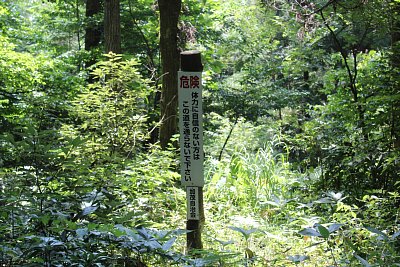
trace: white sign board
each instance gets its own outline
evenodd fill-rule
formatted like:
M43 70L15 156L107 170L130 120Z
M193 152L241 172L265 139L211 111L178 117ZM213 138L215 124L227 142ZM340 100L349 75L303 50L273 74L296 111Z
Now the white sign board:
M199 187L188 187L186 188L187 192L187 219L190 220L199 220L199 196L198 191Z
M183 186L204 186L203 161L204 161L203 142L202 109L202 89L201 72L188 72L178 71L178 86L179 108L180 147L181 159L181 182Z

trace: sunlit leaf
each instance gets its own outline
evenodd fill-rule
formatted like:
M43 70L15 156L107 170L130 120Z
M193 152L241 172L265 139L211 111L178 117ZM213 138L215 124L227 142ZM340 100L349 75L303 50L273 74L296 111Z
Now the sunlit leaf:
M242 234L245 238L246 239L248 239L250 235L251 234L259 230L257 229L251 229L247 230L239 227L238 227L231 226L227 227Z
M302 230L298 233L305 236L309 236L322 237L321 233L320 233L314 229L312 228L306 228Z
M225 241L217 239L214 239L223 246L227 246L228 245L236 243L232 240Z
M173 237L171 238L166 242L162 245L162 249L166 251L167 250L169 250L175 242L177 238L178 237Z
M294 263L300 263L304 261L309 259L309 256L305 255L295 255L293 256L288 256L288 259Z
M340 229L341 226L342 228L343 224L333 223L335 224L330 224L328 227L328 229L329 233L333 233Z
M80 228L75 231L78 237L82 238L88 234L88 229L86 228Z
M390 238L395 239L400 236L400 231L396 232L392 235L392 237Z
M87 206L89 207L85 207L82 211L82 215L85 216L90 214L94 212L98 209L98 206Z
M369 231L376 234L380 236L386 240L390 239L389 238L386 234L381 231L377 229L372 227L366 226L365 228Z

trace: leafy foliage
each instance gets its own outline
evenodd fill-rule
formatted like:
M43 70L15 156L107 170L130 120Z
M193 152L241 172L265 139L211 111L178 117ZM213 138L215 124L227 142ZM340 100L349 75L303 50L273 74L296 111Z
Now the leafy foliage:
M95 150L102 149L94 143L107 144L106 150L112 155L117 152L129 157L136 154L136 149L141 146L137 144L144 141L146 137L146 105L147 97L151 92L147 82L142 78L137 69L138 62L133 59L126 61L121 61L121 57L114 54L108 54L108 61L102 61L98 63L92 74L96 82L88 86L74 101L74 106L70 113L76 114L77 119L83 122L79 129L83 134L88 133L88 138L94 142L93 146Z

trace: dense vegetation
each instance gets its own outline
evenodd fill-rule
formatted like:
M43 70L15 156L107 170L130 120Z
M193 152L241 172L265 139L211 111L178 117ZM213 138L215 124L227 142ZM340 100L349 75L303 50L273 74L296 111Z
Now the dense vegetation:
M185 246L186 195L179 182L179 154L175 134L168 146L159 146L159 128L163 121L160 110L163 73L159 45L159 12L164 6L148 0L120 2L121 53L102 53L109 45L104 37L102 10L89 16L87 11L89 0L42 1L36 0L0 1L0 266L362 266L400 266L400 8L399 0L328 0L322 1L290 0L232 0L182 1L178 30L178 45L181 50L199 49L203 57L205 144L205 209L204 250L187 252ZM96 32L99 40L87 39L89 32Z

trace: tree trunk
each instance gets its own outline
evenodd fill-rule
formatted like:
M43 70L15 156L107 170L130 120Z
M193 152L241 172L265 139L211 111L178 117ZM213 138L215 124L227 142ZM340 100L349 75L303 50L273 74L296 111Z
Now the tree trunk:
M87 0L86 7L86 11L85 13L87 22L85 32L86 32L85 37L85 49L86 51L90 51L91 49L95 48L100 44L101 36L101 30L99 24L96 22L95 17L97 15L101 12L101 4L100 0Z
M158 0L160 15L160 42L161 64L163 74L162 79L161 108L161 118L162 122L160 128L160 143L162 148L166 148L171 138L177 131L177 108L178 102L177 89L178 85L177 80L177 74L179 67L179 55L177 39L178 27L177 27L181 5L181 0Z
M105 49L105 53L113 52L119 54L121 53L121 37L120 14L120 0L105 0L104 11L104 27Z
M391 48L392 52L391 59L391 66L393 69L391 72L393 76L392 76L391 80L393 81L394 88L396 88L395 85L398 81L399 78L398 73L400 69L400 20L398 16L400 12L400 2L394 2L391 13L392 14L391 23ZM400 101L395 101L392 103L391 114L391 138L395 149L400 149L400 106ZM395 89L393 93L395 95L399 93L400 91L399 89Z
M102 6L101 0L87 0L86 4L85 17L86 21L85 36L85 44L84 48L86 51L90 51L94 49L100 45L101 39L101 29L99 24L96 20L96 15L100 14ZM96 58L95 54L90 53L90 57L86 60L85 64L85 68L88 68L96 63ZM90 74L88 77L88 82L91 83L93 82L93 76Z

